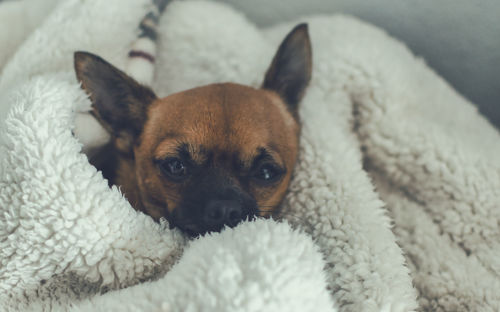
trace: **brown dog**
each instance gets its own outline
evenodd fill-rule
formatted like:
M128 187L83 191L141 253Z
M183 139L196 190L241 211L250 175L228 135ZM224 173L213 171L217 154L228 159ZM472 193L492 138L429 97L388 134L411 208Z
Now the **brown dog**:
M300 24L289 33L280 46L267 72L261 89L230 83L207 85L171 95L160 99L148 88L139 84L124 73L97 56L83 52L75 52L75 68L78 80L89 95L93 105L93 114L112 135L111 145L101 153L109 161L95 164L110 182L119 186L133 207L157 219L165 217L170 223L191 235L197 235L212 231L219 231L225 226L234 226L244 219L260 216L266 217L276 211L287 189L296 160L298 145L299 124L297 118L297 108L311 77L311 47L306 23Z

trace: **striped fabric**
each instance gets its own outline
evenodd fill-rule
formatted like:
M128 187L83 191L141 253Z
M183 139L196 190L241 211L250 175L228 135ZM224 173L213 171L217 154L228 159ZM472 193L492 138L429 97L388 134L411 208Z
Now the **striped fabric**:
M154 75L154 69L156 53L157 28L159 20L167 5L172 0L153 0L152 3L151 8L141 21L139 25L138 39L134 41L128 55L128 62L126 68L126 72L132 77L142 84L149 86L152 82Z

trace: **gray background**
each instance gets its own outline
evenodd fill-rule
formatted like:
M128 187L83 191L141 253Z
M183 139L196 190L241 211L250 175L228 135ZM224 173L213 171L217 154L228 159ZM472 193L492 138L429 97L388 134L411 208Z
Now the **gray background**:
M326 0L217 0L227 3L243 11L252 20L262 26L268 26L280 21L290 20L303 15L338 12L353 15L385 29L393 36L405 42L414 53L424 58L428 64L432 67L466 97L479 106L481 112L500 128L500 0Z
M490 119L500 129L500 0L319 0L215 0L227 3L242 11L252 20L260 26L268 26L282 21L291 20L304 15L317 14L346 13L360 18L385 29L391 35L405 42L415 54L426 59L427 63L454 86L457 90L479 106L480 111ZM31 30L39 21L41 10L47 10L60 0L23 0L31 2L31 9L40 14L25 13L26 18L23 22L24 28L14 27L3 34L10 37L12 47L0 45L0 49L7 49L7 57L24 38L23 33ZM1 1L6 15L5 5L10 4L12 12L17 12L14 3L21 1ZM0 31L0 42L4 41Z

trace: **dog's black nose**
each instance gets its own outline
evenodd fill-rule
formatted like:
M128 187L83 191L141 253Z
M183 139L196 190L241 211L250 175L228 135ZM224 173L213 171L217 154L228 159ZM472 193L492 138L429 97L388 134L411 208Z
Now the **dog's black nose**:
M219 230L225 225L232 227L236 226L242 220L244 216L243 209L243 205L239 201L233 200L210 200L206 205L203 217L203 221L206 225L211 228L215 228Z

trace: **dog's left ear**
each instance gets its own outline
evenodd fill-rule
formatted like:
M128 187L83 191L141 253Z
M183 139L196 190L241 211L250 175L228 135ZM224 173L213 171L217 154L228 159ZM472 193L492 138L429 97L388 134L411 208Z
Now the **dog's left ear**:
M74 64L77 78L81 83L83 89L88 93L92 103L93 114L105 128L109 131L113 138L116 147L124 153L130 153L133 145L141 133L147 118L147 107L157 98L153 91L137 82L132 78L100 57L96 55L86 52L76 52L74 55Z
M265 76L262 88L275 91L286 103L293 114L297 113L298 105L304 94L306 88L311 78L312 64L312 54L310 40L308 32L308 25L304 23L296 26L286 37L281 44Z

